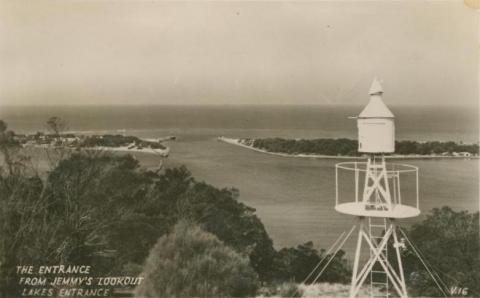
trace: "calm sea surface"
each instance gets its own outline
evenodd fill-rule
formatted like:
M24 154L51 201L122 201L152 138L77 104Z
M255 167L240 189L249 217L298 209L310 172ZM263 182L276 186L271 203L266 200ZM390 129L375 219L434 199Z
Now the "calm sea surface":
M240 200L257 209L258 214L274 241L276 247L291 246L311 240L319 247L328 248L341 232L349 229L354 223L354 218L334 212L334 165L338 160L280 157L260 153L216 141L216 136L239 137L278 137L299 138L345 137L356 138L356 123L346 117L358 114L362 107L310 106L201 106L197 107L169 106L133 107L6 107L0 109L0 118L6 121L11 128L19 132L32 132L44 129L44 121L51 116L60 116L68 121L70 131L115 132L145 137L178 136L178 141L168 143L172 150L167 162L168 166L186 165L198 180L203 180L218 187L234 187L240 189ZM401 161L420 167L420 206L423 212L446 205L458 210L477 211L479 206L479 175L478 160L409 160ZM473 109L428 107L416 108L392 107L396 120L397 139L455 141L469 143L478 142L478 116ZM157 156L138 153L138 157L146 166L158 164ZM353 238L346 244L347 252L351 252L354 242ZM408 225L419 219L400 221Z

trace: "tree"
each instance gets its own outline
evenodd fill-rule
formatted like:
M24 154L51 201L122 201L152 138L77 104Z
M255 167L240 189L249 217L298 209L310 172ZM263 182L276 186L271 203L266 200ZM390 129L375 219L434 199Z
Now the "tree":
M14 269L16 265L25 261L31 261L35 256L36 240L31 236L34 235L38 226L36 221L39 217L42 211L42 206L40 196L43 186L42 182L38 175L27 175L25 170L28 158L21 153L21 146L15 139L15 134L11 131L7 130L7 126L4 121L0 120L0 150L3 160L0 164L0 236L1 241L0 244L0 296L5 297L14 292L18 286L18 282L14 279L15 273Z
M130 156L115 156L105 153L92 151L73 154L68 159L62 160L44 180L35 175L31 176L25 173L14 175L8 173L0 176L1 227L0 236L2 240L0 251L0 273L2 278L0 286L4 296L18 296L18 283L15 279L15 266L25 264L33 265L46 264L87 264L95 265L95 273L106 274L111 270L118 274L119 263L103 264L99 257L105 250L119 252L122 244L112 240L114 233L119 233L132 218L139 199L146 197L144 192L152 182L146 174L138 171L138 163ZM129 232L140 239L140 235L144 235L153 230L163 233L167 230L162 222L152 222L153 227L143 228L139 234ZM133 254L132 258L141 263L148 252L149 246L132 250ZM153 233L152 246L160 235ZM143 258L138 258L138 251L143 252Z
M236 201L239 192L225 189L220 190L204 183L196 182L185 167L168 169L162 174L142 170L138 162L131 155L120 155L97 151L87 150L73 153L58 163L52 170L42 177L21 172L17 176L6 172L0 176L2 239L5 246L1 248L0 257L3 282L0 287L12 295L18 296L14 267L19 264L90 264L95 266L95 274L124 274L141 265L158 238L166 234L182 218L190 219L222 238L239 253L248 255L258 270L269 271L269 261L275 252L272 243L259 219L254 214L254 210Z
M61 161L58 165L47 177L44 195L47 202L49 217L49 224L44 233L57 240L48 242L58 247L46 247L46 250L56 250L58 260L65 263L74 262L88 263L92 261L93 256L105 248L114 249L108 242L108 236L115 230L121 227L120 221L125 220L134 212L136 204L145 196L147 186L151 181L138 170L138 162L129 155L117 156L103 152L88 151L80 153L74 153L67 159ZM50 227L58 225L57 229L53 230Z
M325 250L317 251L313 246L313 242L309 241L296 247L284 248L279 251L276 257L274 270L276 279L280 281L287 281L304 282L309 275L318 263L324 258L329 259L331 255L325 255ZM348 282L351 274L346 260L344 251L340 250L336 255L317 281L318 282L335 282L344 283ZM320 272L323 266L321 266L308 278L307 283L313 282L315 278Z
M146 261L143 273L144 281L136 288L136 297L235 297L254 296L258 281L256 272L250 267L248 258L239 254L221 242L212 234L205 232L197 226L193 226L185 221L180 221L169 235L163 236L152 249Z
M55 116L51 116L46 122L47 129L56 137L59 137L61 133L65 131L67 128L67 123L62 118Z
M0 180L0 281L0 297L14 297L19 295L18 288L19 288L18 281L15 274L15 266L22 264L37 264L36 260L41 260L45 255L37 251L40 247L39 243L44 235L40 234L39 225L43 217L45 209L41 196L43 184L39 176L27 177L20 175L1 175Z
M421 223L413 225L407 232L408 237L421 253L423 257L444 282L446 287L445 291L448 296L451 287L468 288L468 296L480 296L480 270L480 250L479 227L479 212L471 213L464 211L457 212L448 207L443 207L439 209L435 208ZM403 252L404 266L407 280L413 295L424 296L443 296L410 247Z
M3 164L6 168L8 174L13 175L19 175L21 171L25 170L25 164L28 158L20 152L21 146L15 138L15 134L12 130L7 130L8 126L3 120L0 120L0 153L3 157Z
M70 150L66 148L64 143L62 139L62 134L67 128L67 122L63 119L56 116L52 116L47 120L45 124L48 130L53 138L53 142L49 144L54 146L49 146L45 151L49 162L52 169L62 160L66 158Z
M181 202L183 209L180 216L193 221L200 225L203 229L215 235L222 241L236 250L249 256L252 266L258 273L262 281L270 280L272 277L272 270L273 260L276 254L272 241L259 218L255 214L255 209L247 206L237 200L239 194L237 190L233 189L217 189L203 182L196 182L189 188Z

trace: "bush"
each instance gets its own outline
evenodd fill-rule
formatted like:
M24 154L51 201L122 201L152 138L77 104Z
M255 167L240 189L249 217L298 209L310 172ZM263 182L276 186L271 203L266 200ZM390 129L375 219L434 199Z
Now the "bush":
M135 293L136 297L197 297L201 296L222 297L226 296L233 297L251 296L255 294L258 281L257 275L249 264L248 258L242 256L226 246L213 235L202 230L198 227L189 224L181 220L175 227L171 234L161 237L150 253L143 272L144 281L137 288Z
M313 248L313 243L310 241L294 248L294 247L281 249L276 256L274 271L277 279L282 281L293 280L296 282L303 282L314 268L325 256L325 252L322 248L320 252ZM320 277L317 282L333 282L346 283L350 281L351 272L348 266L344 251L340 250L335 256L332 261ZM324 266L320 266L309 279L307 283L312 282L315 277L319 274L321 269ZM327 259L329 259L331 255L327 255Z
M260 220L255 214L255 209L247 206L237 200L239 195L237 190L233 189L217 189L205 183L200 182L196 182L185 192L185 196L178 202L182 206L180 209L180 215L197 223L206 231L212 233L227 245L235 249L237 252L244 253L249 256L251 265L259 275L259 278L263 281L268 281L272 279L272 266L276 251L273 249L273 243Z
M440 209L435 208L422 222L414 225L409 230L407 235L423 256L445 283L448 288L444 290L448 296L450 288L455 287L468 288L468 295L475 296L480 296L480 270L480 255L479 222L479 213L469 213L465 211L456 212L447 206ZM406 279L412 295L419 296L443 296L410 247L402 252Z

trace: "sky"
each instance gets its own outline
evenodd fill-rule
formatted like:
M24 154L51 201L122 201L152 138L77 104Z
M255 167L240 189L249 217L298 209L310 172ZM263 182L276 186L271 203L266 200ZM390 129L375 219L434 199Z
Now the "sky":
M361 104L368 101L368 90L375 75L383 82L385 102L397 105L446 105L479 106L479 11L466 6L463 1L342 1L338 2L310 1L283 2L279 1L220 2L208 1L181 2L177 1L89 0L35 0L0 0L0 105L160 104Z

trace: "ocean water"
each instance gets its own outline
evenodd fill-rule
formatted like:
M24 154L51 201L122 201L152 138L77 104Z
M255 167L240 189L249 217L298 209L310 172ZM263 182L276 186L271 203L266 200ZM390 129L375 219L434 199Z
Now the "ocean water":
M348 116L358 115L363 107L357 106L318 106L115 106L70 106L32 107L0 107L0 118L8 122L11 127L18 131L35 131L44 129L44 123L50 116L59 116L67 121L71 130L85 131L118 130L136 131L165 130L190 136L201 135L216 135L220 132L231 133L254 132L260 136L278 136L298 138L339 137L356 138L355 120L347 120ZM397 139L428 140L450 140L468 142L478 142L479 134L479 119L477 109L458 107L393 107L392 111L396 116Z
M168 143L172 150L166 166L186 165L197 180L202 180L219 187L234 187L240 190L240 200L256 209L259 217L265 225L277 248L296 245L311 240L318 247L328 248L342 231L349 230L356 218L336 213L334 209L334 166L339 160L306 158L282 157L265 154L216 141L216 136L239 137L278 137L298 138L345 137L354 138L356 133L355 122L346 117L358 114L362 107L344 106L216 106L93 107L9 107L0 109L0 118L6 121L12 129L21 132L32 132L44 129L44 120L53 115L63 117L69 124L69 129L75 131L125 133L145 137L177 136L178 140ZM408 225L420 220L424 214L433 208L447 205L457 210L479 211L479 173L478 160L406 160L401 162L419 166L421 217L407 220L401 220L400 224ZM467 143L478 142L478 116L473 109L428 107L415 108L401 107L391 107L396 116L397 139L459 141ZM140 153L136 156L146 166L157 166L158 156ZM354 243L353 237L346 244L347 253L351 256Z

